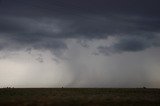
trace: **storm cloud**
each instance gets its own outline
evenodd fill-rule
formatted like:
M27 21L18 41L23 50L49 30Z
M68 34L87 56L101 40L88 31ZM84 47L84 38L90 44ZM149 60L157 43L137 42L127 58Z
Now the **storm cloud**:
M1 17L0 18L0 26L1 38L5 34L4 36L10 38L14 42L16 42L28 45L28 44L32 45L39 44L38 42L43 42L43 39L54 39L53 41L58 38L59 39L73 39L71 38L77 39L81 38L86 39L107 39L108 36L114 36L127 37L127 39L131 39L135 36L143 36L142 41L137 41L140 43L141 49L137 48L138 44L134 46L135 42L134 38L129 44L129 48L132 44L132 51L144 50L145 48L150 46L143 45L144 40L146 36L152 37L159 32L160 24L159 26L160 21L160 17L158 14L159 9L158 6L159 1L153 0L151 4L149 0L147 1L131 1L127 2L126 0L118 1L113 1L109 0L105 1L104 0L96 1L92 1L92 4L90 0L84 1L71 1L73 0L65 1L61 0L57 1L53 1L49 0L45 1L41 0L42 1L22 1L18 0L14 1L8 0L4 1L2 0L0 10ZM127 40L123 41L127 43L120 43L120 49L122 47L122 51L128 49L123 48L126 45L128 45ZM58 45L64 45L59 43L52 48L59 48L63 47ZM118 48L116 44L111 48ZM48 44L49 49L51 47L50 44Z
M131 59L138 56L142 54L149 55L144 51L149 51L153 49L159 49L160 45L160 16L159 12L160 10L159 6L160 2L159 0L150 1L152 0L93 0L22 0L0 0L0 52L3 54L8 54L4 56L2 54L1 57L9 58L12 53L17 52L21 53L22 51L27 53L26 55L30 55L37 61L42 64L46 64L45 63L49 57L55 62L60 63L65 61L70 67L70 75L72 75L70 85L74 85L76 83L80 80L85 79L83 83L88 79L84 77L88 77L93 70L93 74L94 78L98 80L101 77L96 77L96 70L104 70L100 73L109 74L103 71L108 68L105 66L106 60L101 59L104 56L104 58L112 58L111 61L120 61L114 58L114 56L121 55L125 57L125 53L131 53L127 55L135 54ZM91 69L91 63L100 65L98 69ZM141 67L136 70L144 70L140 73L145 73L145 69ZM121 63L116 63L117 67L120 67L120 70L124 70L118 65ZM127 71L121 73L122 77ZM81 61L87 61L86 65ZM96 61L97 59L101 64L98 64ZM155 50L150 54L154 54L156 50ZM146 77L142 80L148 80ZM113 70L111 67L107 69ZM81 70L89 70L85 72ZM33 56L33 53L37 54ZM49 56L51 52L52 56ZM120 60L124 60L121 57ZM136 63L139 60L135 60ZM132 64L134 62L129 62ZM130 82L125 82L128 84ZM102 64L101 60L103 60Z
M130 52L133 52L142 51L148 48L153 47L159 46L160 43L158 41L159 39L160 41L159 36L154 36L155 35L148 37L147 35L146 37L140 36L135 36L127 37L123 38L125 37L119 39L117 42L109 46L99 46L98 49L100 53L107 55L114 53Z

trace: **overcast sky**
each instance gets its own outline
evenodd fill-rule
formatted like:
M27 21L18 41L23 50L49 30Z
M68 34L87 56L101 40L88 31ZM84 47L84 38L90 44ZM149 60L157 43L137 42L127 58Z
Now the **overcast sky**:
M144 87L142 86L151 87L156 87L160 88L160 13L160 0L0 0L0 87L5 87L9 86L18 87L62 87L60 86L69 87Z

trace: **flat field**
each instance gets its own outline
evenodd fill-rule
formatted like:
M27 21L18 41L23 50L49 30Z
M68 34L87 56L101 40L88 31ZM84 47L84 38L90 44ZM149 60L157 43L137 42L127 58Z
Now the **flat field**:
M22 88L13 88L15 89L7 88L9 89L2 88L4 89L0 89L0 106L160 106L160 89L152 89L132 88L133 89L125 88Z

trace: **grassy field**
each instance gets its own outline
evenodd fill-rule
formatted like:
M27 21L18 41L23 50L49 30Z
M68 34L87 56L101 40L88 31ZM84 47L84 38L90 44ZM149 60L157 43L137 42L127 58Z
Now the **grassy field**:
M0 89L0 106L160 106L160 89L143 89L141 88L137 89L133 89L105 88L47 88L41 89L43 88L35 89L19 89L21 88L13 89L6 89L2 88L4 89Z

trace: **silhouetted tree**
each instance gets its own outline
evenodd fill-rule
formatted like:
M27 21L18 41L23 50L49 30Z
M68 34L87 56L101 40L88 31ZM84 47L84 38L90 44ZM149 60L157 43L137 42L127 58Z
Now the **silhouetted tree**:
M147 88L143 86L143 89L145 89Z

